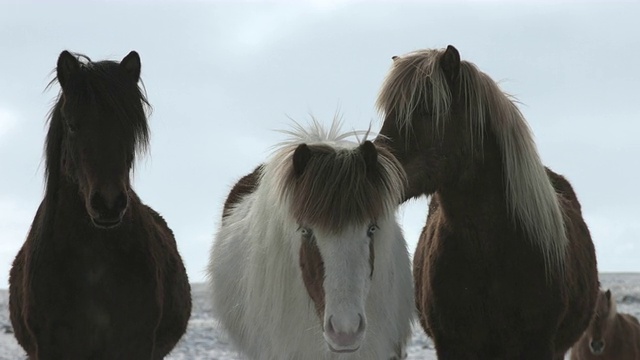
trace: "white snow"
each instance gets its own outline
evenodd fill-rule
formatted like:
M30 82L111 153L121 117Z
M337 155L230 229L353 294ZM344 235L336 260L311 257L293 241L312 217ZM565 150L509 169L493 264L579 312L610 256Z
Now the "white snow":
M171 360L245 360L227 341L224 334L217 328L208 311L208 302L204 284L193 284L193 310L189 325L188 331L174 350L166 359ZM640 319L640 272L631 274L601 274L600 279L603 289L610 288L618 302L618 311L632 314ZM26 359L24 352L18 344L10 331L11 329L8 310L8 292L0 289L0 360L17 360ZM408 360L431 360L436 358L432 343L419 326L415 327L413 336L408 348Z

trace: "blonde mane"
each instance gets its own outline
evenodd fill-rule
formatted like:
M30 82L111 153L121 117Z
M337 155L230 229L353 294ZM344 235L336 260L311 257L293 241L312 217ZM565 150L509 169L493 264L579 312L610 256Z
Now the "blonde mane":
M559 200L538 154L530 128L511 96L504 93L493 80L470 62L461 60L459 78L461 99L466 105L466 117L469 123L471 141L479 141L481 149L485 128L495 135L501 149L506 187L507 206L515 222L522 224L532 243L540 249L544 257L547 271L563 271L566 248L568 243L563 215ZM420 50L397 58L381 89L377 102L378 109L384 117L394 113L398 128L410 132L415 111L420 107L429 111L435 120L433 129L440 133L448 120L452 101L452 95L440 62L444 50Z
M377 153L376 162L372 169L368 167L363 156L361 146L366 140L369 131L341 132L341 121L335 119L328 130L313 118L312 126L304 127L295 122L292 130L285 131L291 138L279 144L270 160L266 164L259 183L266 185L258 188L276 194L276 201L284 208L289 208L291 214L295 214L297 222L320 227L329 232L340 231L349 225L360 224L393 214L401 202L405 188L406 178L403 168L390 152L379 146L374 147ZM303 175L298 176L294 173L292 156L300 144L306 144L314 154L305 169Z

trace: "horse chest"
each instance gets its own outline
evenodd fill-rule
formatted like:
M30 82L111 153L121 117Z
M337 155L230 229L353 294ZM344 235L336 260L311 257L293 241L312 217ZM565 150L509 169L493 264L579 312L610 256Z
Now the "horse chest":
M102 262L98 263L90 264L87 267L85 272L83 276L84 277L83 281L86 285L91 286L100 284L101 280L103 280L107 271L107 264Z
M96 241L92 244L64 248L43 262L48 265L43 269L42 281L49 281L49 277L61 279L55 287L43 287L39 296L53 302L61 302L64 308L72 307L81 317L98 326L108 326L112 319L108 314L114 313L114 309L128 307L136 307L130 298L149 298L153 296L154 282L151 281L153 272L149 264L143 260L139 251L131 250L124 251Z

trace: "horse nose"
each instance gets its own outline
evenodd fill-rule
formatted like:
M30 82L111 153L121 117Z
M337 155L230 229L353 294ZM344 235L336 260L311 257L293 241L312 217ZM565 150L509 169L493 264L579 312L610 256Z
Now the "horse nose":
M331 315L327 320L325 326L325 337L330 348L334 352L352 352L357 350L362 339L366 328L366 321L363 315L358 312L357 316L342 316L338 317Z
M96 224L107 227L117 225L120 221L128 205L128 197L124 189L120 189L115 187L106 187L93 192L90 199L91 214L93 219Z
M603 352L604 346L605 345L603 340L592 340L590 343L590 345L591 349L594 354L599 354Z

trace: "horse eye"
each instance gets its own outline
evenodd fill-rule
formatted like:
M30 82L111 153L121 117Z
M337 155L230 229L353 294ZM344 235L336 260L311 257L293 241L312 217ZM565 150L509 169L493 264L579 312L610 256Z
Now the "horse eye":
M376 225L372 225L368 228L367 232L367 236L369 237L372 237L375 232L378 228Z
M301 227L300 230L302 236L307 238L312 236L313 233L311 229L303 227Z

